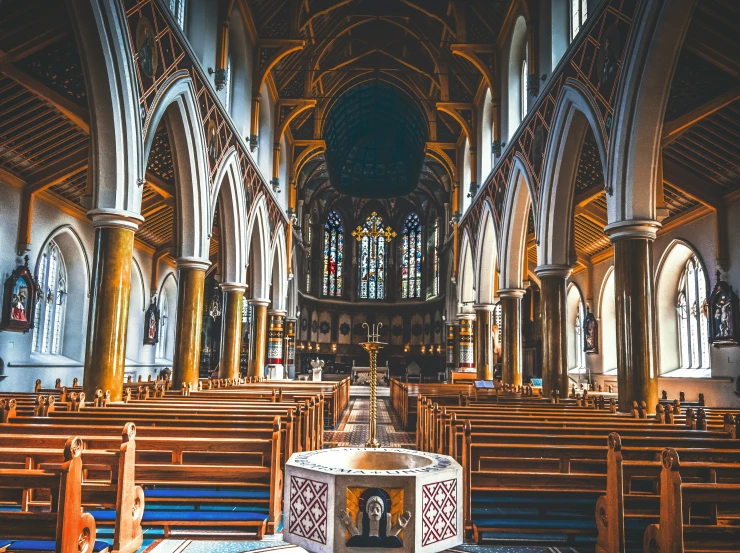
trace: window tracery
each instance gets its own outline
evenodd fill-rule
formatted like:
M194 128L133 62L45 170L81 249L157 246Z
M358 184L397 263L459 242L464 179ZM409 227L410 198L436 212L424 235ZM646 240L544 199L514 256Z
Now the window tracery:
M403 233L401 279L401 290L403 299L421 298L422 268L422 230L418 215L412 214L407 217L404 226Z
M681 368L710 368L708 331L707 306L707 285L703 267L696 256L692 256L687 262L679 283L676 306L678 313L678 326Z
M43 252L36 280L40 283L40 293L37 298L32 343L32 352L56 355L61 353L62 349L63 328L65 315L67 287L67 273L61 251L54 241L50 240Z
M324 229L323 274L323 295L330 297L341 297L343 286L343 261L344 231L339 214L335 211L331 211L328 216Z

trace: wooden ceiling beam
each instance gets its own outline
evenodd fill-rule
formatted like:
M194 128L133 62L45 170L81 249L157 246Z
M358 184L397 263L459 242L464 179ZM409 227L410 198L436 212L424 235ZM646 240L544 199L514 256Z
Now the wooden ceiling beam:
M700 39L694 37L687 40L685 46L688 50L727 73L737 78L740 78L740 63L736 58L736 49L728 46L727 41L714 29L704 28Z
M666 147L677 139L694 125L730 104L740 99L740 85L679 117L663 125L663 132L661 146Z
M45 30L40 32L27 41L13 48L7 52L0 50L0 63L9 63L16 62L56 42L69 34L69 30L59 27Z
M88 154L87 150L83 150L69 156L65 157L41 170L35 172L28 176L28 183L27 185L29 192L35 194L59 183L82 171L87 169L88 161Z
M175 196L175 187L167 183L148 170L146 173L146 182L154 191L165 199L174 198Z
M574 200L574 205L577 207L582 207L588 204L597 198L600 194L604 192L604 188L603 184L599 184L575 195Z
M37 96L44 101L50 104L55 108L62 113L87 134L90 132L89 115L86 109L79 106L70 100L9 63L0 63L0 71Z
M579 215L593 222L602 227L606 226L608 222L608 215L603 209L592 203L590 203L583 206L575 206L575 215Z
M723 206L723 193L718 186L711 184L708 180L685 169L675 162L663 155L663 180L670 185L682 191L695 200L710 208L715 210Z

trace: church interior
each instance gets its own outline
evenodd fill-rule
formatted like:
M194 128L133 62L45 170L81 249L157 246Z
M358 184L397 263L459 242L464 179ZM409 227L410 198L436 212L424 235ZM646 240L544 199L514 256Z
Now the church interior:
M739 553L740 545L740 4L721 0L0 0L0 302L0 553L174 553L446 551L460 553Z

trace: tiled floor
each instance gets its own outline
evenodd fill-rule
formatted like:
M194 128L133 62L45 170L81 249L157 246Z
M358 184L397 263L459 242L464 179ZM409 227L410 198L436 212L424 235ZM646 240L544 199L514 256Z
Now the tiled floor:
M238 553L258 551L278 551L282 553L305 553L304 549L283 542L281 533L258 541L247 541L237 540L231 541L172 539L158 541L143 548L139 553ZM352 386L350 405L336 429L325 433L325 447L361 446L368 440L369 401L369 386ZM397 417L390 407L388 388L378 387L378 440L385 446L415 448L415 433L403 431ZM507 545L481 546L473 544L464 544L446 553L580 553L574 548L557 546L515 546Z

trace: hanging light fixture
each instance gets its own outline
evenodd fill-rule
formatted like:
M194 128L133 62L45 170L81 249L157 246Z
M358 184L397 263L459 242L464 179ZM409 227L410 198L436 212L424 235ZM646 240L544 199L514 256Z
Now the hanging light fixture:
M208 313L212 318L214 320L221 315L221 308L220 299L221 301L219 290L217 286L215 286L213 295Z

